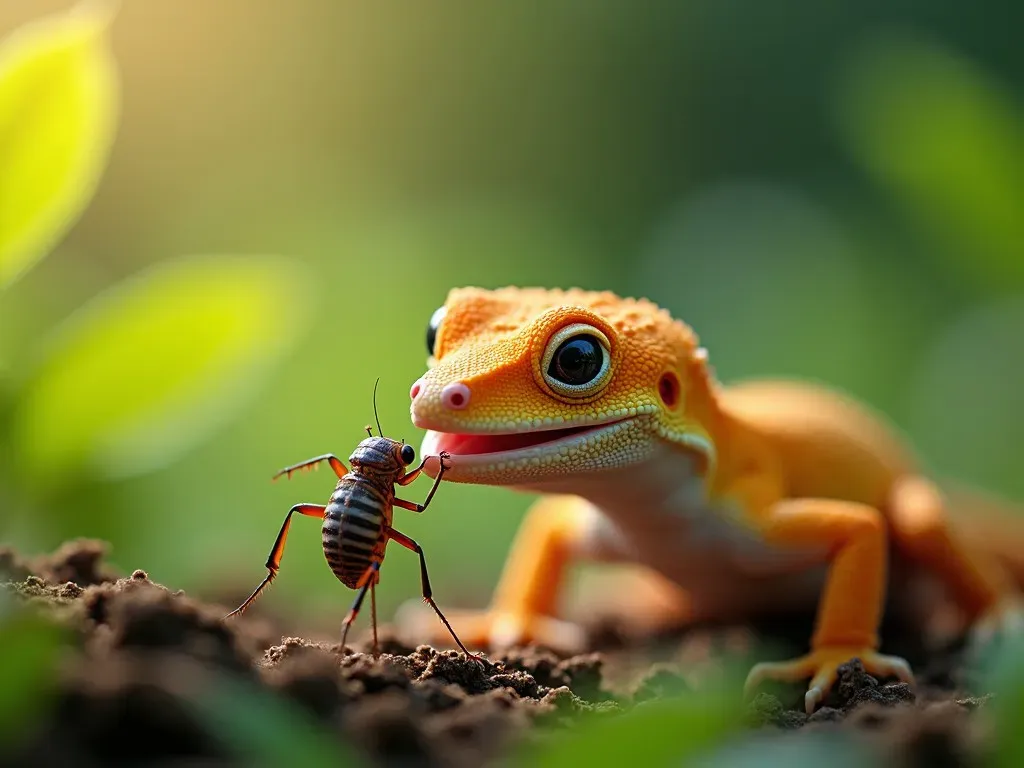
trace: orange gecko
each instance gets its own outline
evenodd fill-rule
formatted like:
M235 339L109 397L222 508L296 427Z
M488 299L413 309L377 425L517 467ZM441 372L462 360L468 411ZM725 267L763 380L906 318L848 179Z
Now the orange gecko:
M602 292L511 287L494 290L455 288L430 320L428 370L410 389L413 424L426 430L422 454L450 453L448 481L506 487L545 494L531 507L517 537L489 610L452 619L466 643L492 648L527 641L564 645L575 627L556 615L570 565L587 561L635 564L647 590L630 592L654 623L741 619L817 604L816 624L807 654L793 660L758 663L748 673L747 690L764 680L809 681L804 706L813 712L836 680L838 666L857 656L872 674L914 681L907 661L880 652L879 624L887 598L910 595L910 573L924 574L944 588L977 637L1023 628L1024 535L983 511L994 506L988 501L947 516L947 499L894 432L867 408L819 385L763 380L725 386L717 381L693 330L650 302Z

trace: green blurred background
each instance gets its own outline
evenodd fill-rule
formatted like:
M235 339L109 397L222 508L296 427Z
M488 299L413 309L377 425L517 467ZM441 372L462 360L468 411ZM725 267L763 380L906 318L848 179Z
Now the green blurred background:
M277 255L296 282L298 296L268 305L250 340L281 351L259 366L240 366L219 398L144 427L119 450L66 459L36 450L35 474L21 466L33 436L6 429L0 471L0 538L34 554L77 535L107 539L120 569L145 568L156 581L206 595L241 594L261 580L266 555L290 504L325 500L333 485L328 470L272 484L269 476L280 467L330 450L346 458L372 418L370 391L379 375L379 413L386 433L420 445L408 415L408 388L424 369L426 322L451 286L519 284L607 289L656 299L695 327L724 381L754 375L791 375L825 381L867 399L907 432L936 473L975 482L1024 502L1019 436L1024 426L1024 47L1024 6L1014 0L953 4L916 0L843 2L525 3L485 9L479 3L375 4L318 0L257 4L231 0L124 0L110 32L122 89L118 133L99 188L84 215L48 257L0 296L0 377L5 425L16 424L34 360L97 296L146 269L196 254ZM423 517L398 511L396 525L424 545L441 606L485 604L529 496L501 490L447 484ZM280 578L256 610L315 617L334 629L351 599L324 562L315 521L295 519ZM48 427L54 436L101 416L118 396L100 378L83 386ZM419 593L416 557L394 547L379 592L383 615ZM70 3L4 0L0 5L0 34ZM158 377L172 374L163 345L134 339L131 360ZM182 323L179 344L200 350L215 327ZM422 500L426 480L405 494Z

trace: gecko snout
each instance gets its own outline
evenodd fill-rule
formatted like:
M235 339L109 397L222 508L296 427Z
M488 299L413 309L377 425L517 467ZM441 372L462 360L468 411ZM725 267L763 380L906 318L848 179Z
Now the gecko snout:
M461 382L456 382L445 385L440 392L440 404L446 410L462 410L468 406L471 392L468 386ZM423 378L419 378L412 386L410 390L410 397L414 402L424 390Z

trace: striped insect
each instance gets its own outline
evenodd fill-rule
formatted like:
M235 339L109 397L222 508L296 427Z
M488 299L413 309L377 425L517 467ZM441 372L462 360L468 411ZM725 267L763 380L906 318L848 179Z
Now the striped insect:
M424 552L419 543L392 527L394 506L420 513L427 508L447 469L448 452L439 453L440 469L426 498L421 504L395 497L395 485L407 486L421 474L429 457L425 457L414 470L406 470L416 459L413 446L383 436L377 416L374 396L374 412L379 435L374 436L370 427L366 427L368 437L360 442L349 458L351 472L334 454L326 454L282 469L273 477L290 476L297 471L313 469L326 460L339 478L327 505L304 503L293 506L288 512L266 563L268 574L251 595L224 619L242 614L277 576L284 550L292 517L296 513L322 519L322 541L324 554L333 572L344 585L357 591L353 605L343 621L342 646L346 644L349 629L357 617L367 591L371 594L371 616L374 656L379 653L377 631L375 590L388 541L394 541L417 554L420 562L422 597L433 609L462 651L475 660L482 660L467 650L433 599Z

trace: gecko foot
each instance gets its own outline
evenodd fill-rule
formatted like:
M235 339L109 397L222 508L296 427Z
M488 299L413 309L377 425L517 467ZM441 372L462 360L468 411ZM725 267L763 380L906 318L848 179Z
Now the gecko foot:
M789 683L811 678L805 697L805 711L811 715L821 703L838 677L838 668L852 659L859 658L867 672L876 677L894 676L906 683L914 685L914 677L908 663L900 657L883 655L867 648L840 646L831 646L817 649L797 659L780 662L763 662L755 665L749 673L744 688L745 694L749 695L758 685L767 680L772 680Z
M493 610L489 611L446 611L450 622L465 644L470 647L486 648L494 651L534 643L565 652L577 652L584 648L586 639L584 630L573 623L546 616L529 616ZM444 648L451 643L451 638L443 626L439 625L433 612L417 601L409 601L401 606L395 616L395 623L404 635L418 643L428 643Z

